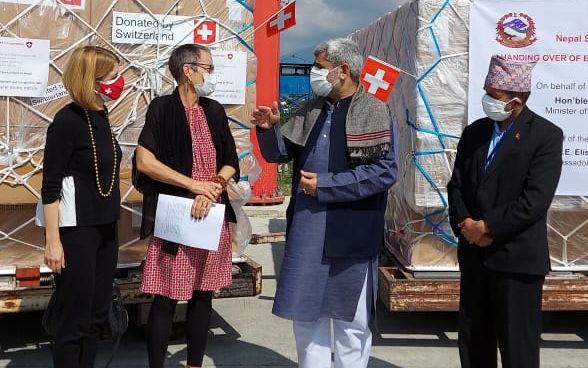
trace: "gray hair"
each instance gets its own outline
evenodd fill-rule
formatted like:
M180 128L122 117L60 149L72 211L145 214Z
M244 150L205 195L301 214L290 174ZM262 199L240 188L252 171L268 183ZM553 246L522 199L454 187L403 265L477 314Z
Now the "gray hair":
M205 52L210 53L210 49L204 46L196 44L186 44L178 47L173 51L170 57L168 65L170 72L175 80L179 83L183 76L183 65L191 63L196 63L200 62L201 56L201 52Z
M341 38L333 39L323 42L316 46L314 53L315 57L324 52L325 54L325 58L335 66L339 66L343 64L349 65L351 77L353 81L358 82L359 80L364 63L364 58L358 44L351 39Z

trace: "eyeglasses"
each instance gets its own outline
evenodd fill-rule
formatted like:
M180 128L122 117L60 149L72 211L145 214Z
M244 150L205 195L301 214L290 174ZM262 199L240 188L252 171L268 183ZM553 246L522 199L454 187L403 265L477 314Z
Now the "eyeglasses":
M208 72L209 74L214 72L214 65L210 64L206 64L194 62L189 62L185 64L200 66L198 67L200 67Z

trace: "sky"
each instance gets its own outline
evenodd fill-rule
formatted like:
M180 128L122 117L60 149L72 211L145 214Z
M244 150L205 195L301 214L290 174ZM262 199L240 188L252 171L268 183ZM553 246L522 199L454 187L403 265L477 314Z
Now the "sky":
M282 56L296 55L312 61L314 47L321 41L339 37L344 37L353 32L363 28L403 3L407 0L296 0L297 11L296 16L297 25L281 33L281 52Z

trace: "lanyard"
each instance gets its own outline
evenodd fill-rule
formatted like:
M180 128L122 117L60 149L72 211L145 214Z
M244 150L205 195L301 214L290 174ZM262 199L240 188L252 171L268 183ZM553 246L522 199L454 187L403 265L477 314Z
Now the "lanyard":
M502 134L501 137L492 150L488 156L486 160L484 168L487 169L490 164L493 160L501 145L503 144L504 140L508 133L511 129L514 124L514 121L513 121ZM493 134L494 136L494 131Z

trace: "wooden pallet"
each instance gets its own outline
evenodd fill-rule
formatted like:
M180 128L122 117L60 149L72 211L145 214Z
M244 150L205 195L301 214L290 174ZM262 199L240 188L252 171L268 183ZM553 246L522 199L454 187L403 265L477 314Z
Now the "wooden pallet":
M0 290L0 313L13 313L35 311L40 311L45 309L54 289L49 277L45 277L39 287L16 287L12 289L4 289ZM262 290L262 266L250 259L246 259L248 261L236 264L241 268L242 272L233 276L232 284L228 287L219 291L215 295L216 298L223 298L246 297L259 295ZM120 289L125 304L137 304L148 303L152 300L152 296L144 294L139 291L142 275L141 269L131 269L129 270L119 270L115 281Z
M383 266L379 268L379 298L386 306L388 310L397 312L408 311L459 311L459 294L460 284L458 278L442 278L443 274L439 272L439 277L431 277L431 272L427 278L417 278L413 273L405 271L398 267ZM543 289L543 311L569 311L588 310L588 277L581 273L571 273L567 274L552 274L547 277Z
M276 233L258 234L253 234L249 243L253 245L265 244L270 243L285 242L286 238L286 232L274 232Z
M262 290L262 266L249 258L246 262L237 264L239 265L242 271L241 273L233 276L232 284L227 288L221 290L215 297L220 298L227 298L242 297L255 296L261 294Z

